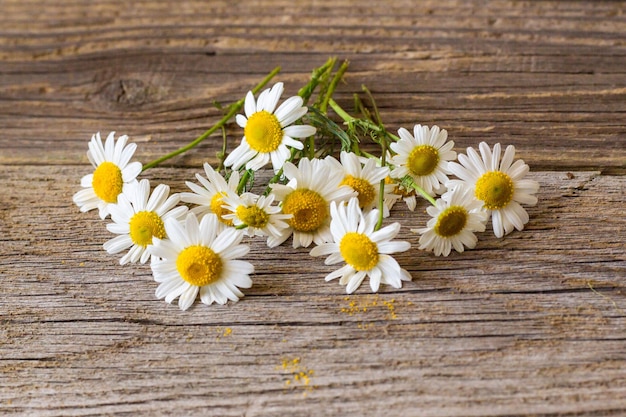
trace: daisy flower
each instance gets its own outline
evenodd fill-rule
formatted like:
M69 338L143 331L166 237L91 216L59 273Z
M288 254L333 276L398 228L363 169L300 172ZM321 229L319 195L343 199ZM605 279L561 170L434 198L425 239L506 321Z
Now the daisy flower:
M447 168L448 161L456 159L456 152L452 151L454 141L447 141L447 131L435 126L431 127L418 125L414 125L414 136L405 127L398 130L400 138L398 142L391 143L390 148L397 154L392 157L390 162L395 166L390 175L395 178L402 178L408 175L412 177L416 184L432 197L447 181L449 172Z
M343 179L340 185L346 185L353 189L358 195L359 207L365 211L369 211L377 204L380 193L380 184L381 180L385 179L389 173L389 167L379 167L375 158L367 158L363 165L361 160L355 153L342 151L340 155L340 162L331 156L324 158L330 165Z
M183 223L171 218L165 220L165 227L168 239L163 240L156 238L149 250L154 257L151 266L155 281L159 283L155 293L157 298L164 298L169 304L179 296L178 304L181 310L187 310L194 302L199 292L201 302L208 305L213 303L224 304L229 300L237 301L244 295L238 288L249 288L253 285L249 275L254 272L254 266L248 262L235 259L247 255L250 247L240 244L244 233L233 228L226 228L219 232L220 224L215 214L205 215L199 223L195 214L189 213Z
M311 256L317 256L330 255L325 259L325 264L332 265L343 261L347 264L337 270L332 272L324 278L328 281L340 277L340 285L346 285L346 293L351 294L360 286L366 276L370 276L370 286L373 292L377 292L381 283L390 285L395 288L400 288L403 281L411 281L411 276L407 271L401 268L397 262L390 254L405 251L410 248L410 243L403 241L392 241L397 235L401 227L399 223L394 223L376 231L375 227L378 220L378 210L375 209L363 215L356 198L352 198L347 205L343 203L331 203L331 229L333 241L315 247L310 251Z
M283 92L283 83L277 83L270 89L266 89L260 94L256 103L252 92L248 92L244 105L245 116L240 114L236 116L236 123L244 129L244 135L239 146L230 153L224 161L224 165L236 170L245 165L246 169L258 170L271 161L275 172L279 171L290 156L289 147L302 150L304 146L302 142L293 138L305 138L315 134L316 128L306 125L291 125L306 114L308 110L300 96L293 96L286 100L276 109L277 104Z
M168 218L179 219L187 213L188 208L184 206L175 207L180 201L179 195L175 194L168 197L170 189L166 184L159 184L150 195L150 183L148 179L144 179L139 182L130 185L125 193L120 194L117 204L110 207L111 218L114 222L106 225L107 229L118 236L106 242L103 247L110 254L115 254L131 248L120 260L120 264L134 263L138 261L145 263L151 255L146 249L153 241L153 237L161 239L166 238L164 223Z
M128 184L135 182L142 169L142 164L138 162L129 162L136 149L136 144L132 143L126 145L128 139L126 135L121 136L115 142L115 131L109 134L104 145L99 132L92 136L87 154L89 160L95 168L94 173L84 176L81 180L81 185L83 189L74 194L73 200L80 208L80 212L85 212L98 208L100 217L104 220L109 214L110 205L117 203L118 196L122 193Z
M231 212L223 208L225 197L237 195L237 188L240 180L239 171L233 171L230 176L228 182L207 163L204 163L204 167L206 179L199 174L195 174L202 187L186 180L185 184L194 192L185 192L181 193L181 201L198 205L190 211L200 218L209 213L213 213L217 215L220 222L228 226L232 226L232 220L222 217Z
M347 200L355 195L354 191L348 186L340 186L342 176L331 175L331 168L325 160L315 159L311 160L302 158L297 168L292 162L285 162L283 174L290 180L287 184L271 184L272 192L275 196L276 200L281 202L282 213L292 216L286 220L289 227L281 231L278 237L270 236L267 244L271 247L278 246L293 234L293 248L310 246L312 242L319 244L330 241L332 237L330 230L330 203L334 201L338 202Z
M537 181L522 178L529 172L529 166L522 160L513 161L516 149L511 144L507 147L501 160L501 147L499 143L494 144L493 153L486 142L479 143L480 156L473 148L467 148L467 155L460 154L458 158L459 163L450 163L449 167L452 173L460 179L450 181L451 186L466 185L471 189L475 197L483 203L483 208L491 214L494 233L496 237L501 237L511 232L514 228L521 231L529 220L528 212L519 204L535 205L538 201L535 195L540 188Z
M235 227L245 227L243 230L245 235L250 236L269 236L277 238L281 235L281 231L289 227L285 221L293 216L286 214L282 214L280 207L271 205L276 197L272 194L265 196L261 196L251 193L243 193L241 196L229 197L224 200L225 204L223 208L231 213L224 215L224 219L232 221Z
M412 232L421 234L419 241L421 250L433 251L436 256L448 256L453 248L458 252L463 252L465 247L473 249L478 241L475 232L483 232L489 215L482 210L482 202L475 199L471 191L465 187L457 187L445 193L437 200L435 206L431 205L425 210L432 218L427 222L427 228L411 229Z

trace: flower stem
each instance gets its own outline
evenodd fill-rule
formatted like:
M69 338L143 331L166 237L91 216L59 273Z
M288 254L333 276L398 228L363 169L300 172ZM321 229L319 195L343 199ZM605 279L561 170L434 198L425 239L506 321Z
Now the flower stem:
M351 116L341 108L332 98L327 102L330 106L346 123L351 124L359 124L367 128L375 131L380 133L384 133L388 137L396 141L400 140L399 137L388 132L369 120L362 119L358 119Z
M422 197L428 201L434 206L436 206L436 200L422 189L421 187L417 185L413 179L408 175L406 175L403 179L402 177L401 183L405 188L409 188L413 189L419 193Z
M216 131L226 125L231 118L239 111L244 104L245 100L245 97L229 106L229 110L225 116L214 125L197 138L188 144L174 151L148 163L143 166L143 171L156 166L165 161L173 157L183 153L193 148ZM258 93L274 76L280 72L281 67L276 67L259 83L251 90L253 94Z

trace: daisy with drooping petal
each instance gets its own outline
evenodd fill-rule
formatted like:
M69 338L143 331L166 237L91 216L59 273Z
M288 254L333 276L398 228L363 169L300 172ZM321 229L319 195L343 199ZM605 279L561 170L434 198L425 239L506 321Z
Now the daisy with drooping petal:
M450 163L449 167L452 173L461 180L450 180L450 186L465 185L471 189L475 197L483 203L483 209L491 213L493 230L496 237L501 237L511 232L514 228L521 231L529 220L528 214L521 204L534 205L538 202L535 194L539 191L539 185L537 181L523 178L529 171L529 166L522 160L514 161L515 149L511 144L507 147L501 160L501 147L499 143L494 144L493 153L486 142L479 143L480 156L472 147L467 148L467 155L460 154L458 158L459 163Z
M217 215L220 222L228 226L233 226L232 220L224 218L223 215L231 213L223 207L225 198L229 196L237 196L237 188L240 180L239 171L233 171L230 176L228 182L207 163L204 163L204 168L206 175L206 179L199 174L195 174L197 179L203 187L188 181L184 183L194 192L185 192L181 193L181 201L198 205L190 211L195 214L200 218L209 213L213 213Z
M363 215L356 198L352 198L347 205L343 203L331 203L331 230L334 241L317 246L310 251L311 256L317 256L330 255L325 259L325 264L332 265L343 261L347 264L326 276L327 281L340 277L340 285L346 285L346 293L351 294L360 286L366 276L370 276L370 286L373 292L377 292L381 283L390 285L395 288L400 288L403 281L411 281L411 276L407 271L401 268L397 262L390 254L405 251L410 248L410 243L403 241L392 241L397 235L400 230L400 223L394 223L378 230L374 230L378 220L378 210L375 209Z
M283 213L292 216L286 220L289 227L280 231L280 235L276 237L272 236L268 237L268 246L273 247L278 246L293 234L293 248L308 247L312 243L319 244L330 241L332 237L330 230L330 203L334 201L338 202L347 200L355 195L354 191L348 186L341 186L342 176L331 175L331 168L325 160L316 159L310 160L305 158L300 160L298 167L290 162L285 163L283 173L290 180L286 185L280 184L272 184L272 193L280 204Z
M290 147L302 150L304 146L302 142L296 139L312 136L317 131L314 127L307 125L291 125L305 115L308 110L300 96L293 96L286 100L276 109L279 100L283 91L283 83L277 83L270 89L264 90L259 96L256 102L252 92L248 92L244 104L245 115L236 115L236 123L244 129L244 135L239 146L230 153L224 161L224 165L236 170L245 165L246 169L258 170L271 161L274 171L279 171L290 156Z
M343 179L340 185L346 185L353 189L357 194L360 208L365 211L371 210L378 202L380 191L380 184L381 180L385 179L389 173L389 167L379 167L375 158L366 158L365 164L361 164L361 160L355 153L342 151L340 155L340 162L331 156L327 156L325 159L330 165ZM386 213L387 217L389 213L387 209Z
M164 298L168 304L179 296L178 304L181 310L187 310L194 302L199 292L201 302L208 305L213 303L224 304L229 300L235 302L245 295L238 288L251 288L252 282L249 276L254 272L254 266L248 262L236 259L246 255L250 250L249 246L240 244L243 237L242 231L227 227L220 232L220 224L215 214L206 214L199 223L194 213L188 213L184 223L169 217L165 222L165 229L169 239L163 240L155 238L149 250L154 257L151 266L154 278L159 285L155 293L158 299Z
M109 208L111 204L116 204L118 196L122 193L127 185L136 181L136 177L141 173L142 167L141 162L129 162L136 149L136 144L132 143L127 145L128 136L124 135L115 140L115 132L109 133L104 145L99 132L92 136L87 154L89 160L95 168L94 173L84 176L81 180L81 185L83 189L74 194L73 200L80 208L80 212L86 212L98 207L100 217L104 220L109 214Z
M419 241L421 250L433 251L436 256L448 256L453 248L458 252L463 252L465 247L473 249L478 241L475 232L483 232L489 215L482 208L482 202L475 199L471 191L467 187L459 186L442 195L436 202L436 206L431 205L427 208L427 212L432 218L427 222L427 228L411 229L412 232L421 234Z
M234 226L239 228L243 227L244 234L251 237L256 236L265 236L277 238L281 236L281 231L289 227L285 221L293 216L282 213L280 207L272 204L275 198L273 194L267 196L261 196L251 193L244 193L240 196L224 198L225 203L224 208L231 213L224 215L224 219L231 220Z
M428 194L434 196L448 180L447 174L450 174L447 167L448 161L456 159L456 153L452 149L454 145L453 141L447 141L447 131L435 126L430 127L419 125L414 125L414 136L405 127L397 130L401 140L390 144L390 148L396 153L390 161L394 166L390 176L401 179L407 175L412 177L416 184Z
M128 189L118 197L118 203L109 207L113 223L106 224L107 229L118 236L106 242L103 247L110 254L115 254L130 248L128 252L120 259L120 264L134 263L138 261L145 263L151 255L146 249L153 241L153 237L161 239L166 238L164 223L168 218L179 219L187 213L188 208L184 206L175 207L180 201L179 195L175 194L168 197L170 188L164 184L159 184L150 195L150 184L148 179L144 179L139 182L129 185Z

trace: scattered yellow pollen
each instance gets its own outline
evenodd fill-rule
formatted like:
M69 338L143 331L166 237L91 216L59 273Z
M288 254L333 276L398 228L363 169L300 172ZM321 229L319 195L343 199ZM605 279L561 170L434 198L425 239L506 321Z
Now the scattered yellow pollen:
M129 223L130 237L134 244L145 247L152 244L154 236L160 239L164 239L166 236L164 224L162 220L155 212L149 211L141 211L133 215Z
M507 206L513 198L514 190L514 185L512 180L506 173L499 171L489 171L484 174L476 181L475 188L475 194L476 198L484 202L484 207L489 210L498 210Z
M179 273L183 279L192 285L201 287L215 282L220 278L222 270L222 262L221 257L208 247L201 245L194 245L186 248L179 253L176 262L176 266Z
M228 337L232 335L232 328L228 327L225 328L219 327L216 330L218 334L216 339L219 339L223 337Z
M264 110L255 113L248 118L244 131L244 135L250 148L261 153L269 153L276 150L282 142L283 136L283 132L280 124L275 115Z
M79 264L80 268L81 267L85 266L85 264L86 263L82 262L80 263Z
M376 190L372 184L366 180L362 178L356 178L351 175L347 175L344 179L340 185L347 185L349 186L358 193L357 197L359 202L360 207L363 208L367 206L374 201L376 194Z
M122 173L119 167L111 161L105 161L100 164L93 173L92 186L95 193L100 199L108 203L116 203L118 195L122 192L123 186L123 182Z
M382 300L378 294L373 296L359 297L355 299L351 299L351 297L344 297L344 301L349 301L347 307L342 307L340 311L350 316L367 313L369 311L373 312L380 311L380 307L386 307L388 318L393 320L397 318L396 307L395 305L396 301L395 299L386 300ZM361 323L358 327L364 329L372 326Z
M292 214L293 216L287 221L294 230L301 232L313 232L320 228L326 221L329 217L329 204L321 195L312 190L301 188L303 189L297 189L287 195L282 205L283 214Z
M417 176L423 176L431 174L436 168L440 159L438 150L434 147L430 145L417 145L410 153L407 159L407 166L411 172L413 174Z
M311 385L311 379L315 373L314 370L308 368L302 365L299 357L291 359L283 359L282 362L281 367L284 372L288 374L288 378L284 381L285 387L292 387L292 389L296 389L298 387L302 387L308 390L315 388L315 387Z

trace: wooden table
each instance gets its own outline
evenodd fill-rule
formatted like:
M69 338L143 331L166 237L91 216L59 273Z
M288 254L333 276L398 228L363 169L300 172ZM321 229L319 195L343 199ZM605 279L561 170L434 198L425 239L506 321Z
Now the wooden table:
M3 0L0 18L0 311L0 415L43 416L141 415L228 416L338 415L399 416L626 415L626 189L626 22L624 2L410 1L371 2L343 0L303 2L285 1L67 1ZM111 236L95 212L81 214L71 200L83 175L92 171L85 154L89 138L94 132L128 134L139 146L136 158L144 163L192 141L223 114L213 104L235 102L277 65L288 95L293 95L330 55L351 64L334 98L348 110L363 83L372 91L387 127L392 131L418 123L446 128L459 153L481 141L514 145L541 186L538 206L528 208L531 220L524 230L499 239L489 233L481 234L477 249L443 258L417 250L417 236L408 230L426 222L425 201L413 212L397 205L389 220L403 223L400 238L412 242L413 249L396 257L414 278L397 291L385 285L374 295L366 285L349 297L342 286L322 279L331 269L288 243L270 252L261 241L253 241L250 257L256 268L253 286L239 303L211 307L198 303L186 312L153 297L156 284L147 265L121 267L101 246ZM213 164L222 139L218 133L191 151L143 174L154 183L166 182L178 193L207 160ZM233 142L242 134L232 122L226 132Z

